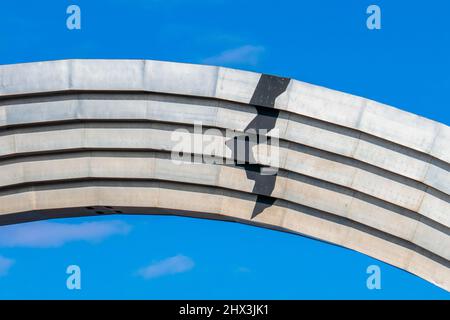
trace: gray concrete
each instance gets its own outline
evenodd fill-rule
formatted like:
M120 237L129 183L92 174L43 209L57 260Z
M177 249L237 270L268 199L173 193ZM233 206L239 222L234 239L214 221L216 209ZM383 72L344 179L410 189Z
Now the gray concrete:
M0 66L0 224L85 215L125 213L148 214L173 214L240 222L306 235L353 249L409 271L445 289L450 291L450 164L450 127L370 100L296 81L227 68L142 60L63 60L57 61ZM233 154L222 134L226 128L241 133L254 126L258 129L270 128L269 136L276 136L277 129L280 139L278 174L271 178L252 171L246 166L232 164ZM214 146L223 148L218 155L232 161L227 164L173 162L170 153L174 148L173 131L184 129L180 136L191 139L210 139ZM211 150L188 145L183 150L211 161ZM192 126L199 123L215 130L196 134ZM251 148L253 155L262 155L265 149ZM258 159L258 168L269 163Z

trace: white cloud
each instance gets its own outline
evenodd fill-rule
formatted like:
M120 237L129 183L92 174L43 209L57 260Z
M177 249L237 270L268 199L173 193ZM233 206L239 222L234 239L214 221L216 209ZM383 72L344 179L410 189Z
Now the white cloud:
M56 247L62 246L66 243L76 241L83 241L98 242L103 240L108 237L119 234L123 235L128 233L131 227L127 224L121 221L112 221L90 222L75 224L47 222L37 222L0 227L0 247L35 247L35 248Z
M245 45L240 47L224 51L217 55L203 59L203 63L207 64L216 65L237 65L235 64L244 65L249 65L253 66L257 65L261 56L265 49L261 46Z
M10 271L9 270L14 263L14 260L6 258L7 257L0 256L0 277L3 276L8 275L6 274Z
M146 267L142 268L138 271L138 275L146 279L161 277L161 276L180 273L186 272L190 270L194 267L194 261L190 258L186 256L182 255L178 255L171 257L152 264Z
M236 268L236 272L241 273L247 273L251 272L250 268L241 266Z

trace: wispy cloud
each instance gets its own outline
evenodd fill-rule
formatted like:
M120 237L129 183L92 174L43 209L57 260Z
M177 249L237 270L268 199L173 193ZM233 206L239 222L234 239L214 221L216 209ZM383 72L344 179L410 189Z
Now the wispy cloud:
M240 47L224 51L217 55L203 59L202 63L214 65L249 65L253 66L257 65L263 52L265 51L264 47L260 46L249 45L245 45Z
M0 230L0 247L32 247L36 248L59 247L69 242L80 241L99 242L113 235L122 235L126 234L130 231L131 227L123 221L112 221L90 222L75 224L47 222L37 222L8 226L3 226Z
M154 263L146 267L142 268L138 271L138 275L146 279L156 278L167 275L181 273L186 272L190 270L194 267L194 261L190 258L186 256L182 255L177 255Z
M252 270L247 267L241 266L239 268L238 266L235 270L236 272L241 273L250 273L251 271Z
M0 277L3 276L7 275L7 274L14 263L14 260L6 258L7 257L0 256Z

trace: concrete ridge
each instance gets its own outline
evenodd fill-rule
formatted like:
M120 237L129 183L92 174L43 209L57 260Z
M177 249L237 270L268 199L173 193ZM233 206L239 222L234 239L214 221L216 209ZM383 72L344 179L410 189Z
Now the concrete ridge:
M181 167L172 163L170 158L132 157L123 153L119 156L111 151L109 156L79 156L75 154L55 159L50 158L36 162L22 162L0 167L0 174L6 179L0 186L0 194L9 193L27 186L47 184L57 181L68 181L88 179L122 179L171 181L181 183L195 184L232 190L254 194L266 194L251 189L252 185L248 183L243 169L238 167L202 164L203 165L186 163ZM435 228L442 239L438 243L426 244L424 248L443 256L450 258L449 248L437 246L440 242L444 241L449 232L448 225L440 224L416 212L393 208L388 204L362 194L349 193L345 190L337 190L326 186L323 181L315 181L281 173L277 177L273 194L268 195L286 201L307 206L314 209L325 211L331 214L347 218L391 234L420 246L420 242L416 243L413 232L413 228L404 228L408 225ZM303 189L305 193L320 189L321 198L309 199L300 196L288 189ZM359 211L354 210L354 206L365 206L367 215L358 215ZM333 208L334 202L351 203L347 206L337 205ZM119 173L114 170L119 164L124 169ZM12 213L6 207L2 210L4 214ZM71 166L64 171L60 168ZM234 177L230 182L229 176Z
M439 223L450 226L450 216L435 211L435 207L440 207L446 211L450 210L449 195L437 195L419 184L412 187L403 181L397 181L391 177L384 177L374 173L370 168L363 169L349 163L343 163L324 158L320 153L315 155L282 144L280 145L281 163L279 168L288 174L309 177L315 181L322 181L325 185L329 184L334 189L338 188L352 192L357 192L373 197L402 209L417 212ZM9 140L16 145L9 152L7 147L0 157L0 172L5 167L4 177L10 174L11 162L17 163L28 162L30 155L35 156L40 154L46 158L52 159L63 151L70 158L75 150L108 150L118 151L151 150L150 155L158 151L170 153L172 146L165 141L170 140L171 131L141 127L142 142L129 147L126 142L109 142L109 131L93 126L90 134L86 137L86 124L78 123L69 126L63 125L58 130L58 126L52 126L50 131L36 131L35 127L31 133L22 132L20 138ZM127 122L125 129L116 128L122 137L133 137L133 131L125 130L137 125ZM373 186L375 181L389 187L389 191L382 193ZM9 145L0 135L0 144ZM104 137L93 140L93 134L97 134ZM53 141L54 146L48 146L47 140ZM223 154L225 158L232 159L231 155ZM68 139L62 130L68 130ZM193 155L195 150L185 150ZM199 155L211 156L207 152ZM2 185L9 180L4 178ZM18 175L12 177L17 180ZM10 164L4 166L5 162ZM12 137L9 133L7 137ZM328 171L332 169L332 174Z
M4 114L2 122L0 118L0 129L6 129L10 132L15 129L24 127L57 125L61 123L76 122L82 120L88 122L99 120L106 121L135 121L166 122L176 124L194 124L196 120L201 119L204 127L215 127L240 131L244 130L243 124L250 121L256 113L255 107L247 106L247 110L241 110L240 106L231 106L211 101L195 101L197 105L186 104L187 98L178 98L173 101L171 96L158 96L155 100L139 99L135 98L135 94L122 95L112 98L107 94L84 93L75 95L59 95L49 99L44 96L34 99L9 100L0 104L0 113ZM447 170L439 169L450 165L440 160L436 160L430 155L409 149L402 151L400 146L395 145L388 140L344 131L338 125L334 128L327 124L316 123L314 119L303 119L286 115L280 113L274 126L281 131L279 139L310 147L365 163L371 166L377 167L422 183L450 195L450 188L445 188L449 185L440 182L450 180L450 175ZM384 154L380 159L368 158L364 152L359 152L359 148L365 148L357 143L362 138L365 145L393 144L388 148L384 148ZM397 153L402 154L401 163L411 162L411 165L400 166L395 162ZM334 139L340 139L339 144L326 144L330 137L330 131L334 133ZM436 171L443 177L435 180ZM303 134L292 133L293 130L307 133ZM321 139L311 139L313 133ZM262 114L261 118L270 118ZM391 160L386 164L386 158Z
M213 98L250 104L262 74L248 71L212 66L151 60L134 60L71 59L6 65L0 65L0 97L20 96L41 93L87 90L145 91ZM315 118L387 139L415 150L426 153L446 162L450 162L450 151L445 148L441 148L450 137L450 126L371 100L318 86L295 80L290 80L285 91L275 99L273 106L266 103L264 99L252 101L263 107L272 107Z
M241 222L272 229L297 233L352 249L366 254L415 274L447 290L450 286L448 281L450 274L448 260L436 258L431 254L392 236L358 224L347 219L337 219L324 212L293 204L282 205L279 201L255 218L251 218L251 212L256 200L256 196L236 192L190 185L156 181L151 182L101 181L82 181L66 182L61 186L56 185L28 187L0 198L0 203L6 202L19 207L20 214L0 216L0 221L6 219L13 223L18 223L37 220L76 216L90 216L100 214L112 214L126 212L133 214L162 214L183 215L228 221ZM135 207L121 206L126 202L128 197L132 197ZM55 194L66 202L64 208L54 208L59 205Z

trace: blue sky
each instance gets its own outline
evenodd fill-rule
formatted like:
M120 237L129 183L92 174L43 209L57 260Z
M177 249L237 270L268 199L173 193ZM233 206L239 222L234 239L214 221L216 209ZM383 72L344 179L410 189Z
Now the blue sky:
M285 76L374 99L450 125L448 94L450 90L450 29L448 25L449 2L445 0L414 1L354 0L279 1L171 0L115 0L29 1L18 0L0 2L0 64L71 58L137 58L215 64ZM395 298L450 299L448 293L413 275L353 251L299 236L233 223L174 217L118 216L66 219L4 227L0 227L0 298L132 298L177 299L253 298L257 299L342 298L390 299ZM373 31L366 29L366 8L371 4L378 4L382 11L382 29ZM380 265L382 273L382 290L366 289L366 267L373 264ZM66 287L66 267L73 264L79 265L82 273L82 289L70 291ZM67 30L66 25L66 8L73 3L81 7L81 30Z

